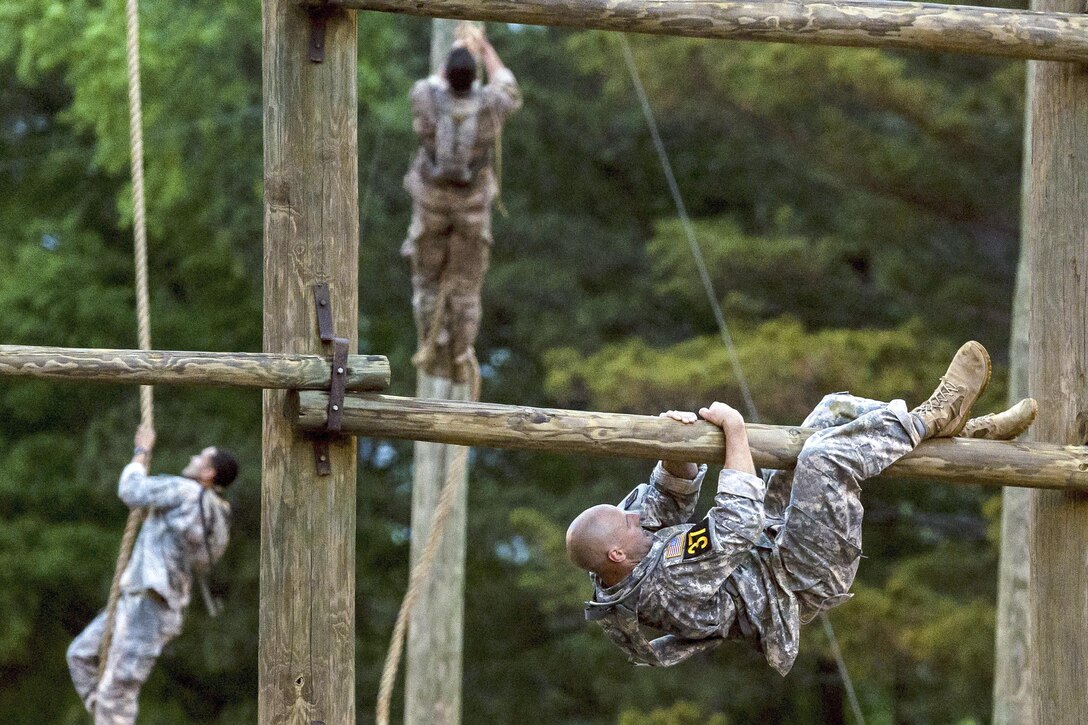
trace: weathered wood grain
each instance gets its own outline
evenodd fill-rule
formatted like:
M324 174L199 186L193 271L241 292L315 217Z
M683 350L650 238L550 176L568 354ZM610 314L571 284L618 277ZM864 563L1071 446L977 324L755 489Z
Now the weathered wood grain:
M320 390L330 388L330 360L320 355L249 353L127 350L0 345L0 377L14 377L155 385L194 385L198 386ZM388 386L390 374L388 359L375 355L353 355L348 358L347 389L355 391L382 391Z
M1032 98L1030 123L1031 167L1025 225L1030 258L1029 392L1039 401L1039 415L1032 432L1035 440L1057 443L1084 443L1088 435L1088 252L1088 70L1079 64L1031 63L1029 69ZM1088 536L1088 496L1054 492L1033 492L1029 508L1030 681L1034 693L1029 723L1088 723ZM1085 12L1083 0L1034 0L1033 9Z
M295 0L263 0L264 220L264 352L282 354L330 354L319 341L313 298L314 283L329 284L334 333L357 345L358 314L357 31L354 12L334 10L324 23L322 63L308 60L312 26L306 10ZM317 476L311 439L284 416L285 391L264 391L258 676L258 712L255 721L265 725L322 722L328 725L355 725L355 623L356 445L349 435L330 441L331 476Z
M418 399L374 394L351 394L345 399L344 430L365 436L421 440L466 445L620 457L721 463L725 454L721 430L703 421L689 426L652 416L575 411L490 404ZM960 439L929 440L885 471L881 478L924 478L959 484L1006 485L1088 492L1088 447ZM790 468L811 430L803 428L748 424L747 430L757 466L773 468ZM298 393L297 420L300 427L316 431L324 425L328 394L305 391Z
M405 725L458 725L461 721L462 658L467 508L467 486L468 466L462 466L460 496L447 517L441 541L428 577L410 615L405 658ZM413 465L411 560L414 566L421 556L429 535L440 495L452 471L456 474L455 460L461 448L454 446L418 441L414 446ZM454 384L448 379L431 376L418 371L417 397L468 401L472 393L468 384Z
M558 26L692 37L823 45L907 49L1032 59L1088 62L1088 20L1076 14L1039 12L970 6L872 0L843 0L836 2L767 1L725 2L702 0L332 0L337 6L432 17Z

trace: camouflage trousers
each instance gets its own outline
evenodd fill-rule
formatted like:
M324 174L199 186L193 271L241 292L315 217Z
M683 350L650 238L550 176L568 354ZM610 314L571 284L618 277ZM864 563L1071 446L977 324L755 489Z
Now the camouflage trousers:
M782 524L775 541L779 582L797 596L802 622L808 622L820 612L845 601L856 574L861 553L863 507L860 498L862 481L875 476L914 448L922 440L914 417L901 399L886 403L838 393L826 396L804 421L803 427L820 429L805 442L794 471L774 471L767 475L768 488L766 504L768 518L781 517Z
M492 243L490 201L481 206L463 207L448 203L437 206L425 205L415 200L408 236L402 248L402 254L410 258L413 289L413 308L421 353L430 341L436 350L445 350L446 359L456 359L472 350L479 331L481 316L481 293ZM421 368L433 375L442 375L444 371L429 358L436 358L432 349L430 357L424 353ZM443 293L445 297L445 307L440 311L438 305ZM431 329L437 323L439 329Z
M156 593L124 593L118 601L107 667L99 679L99 648L105 626L106 613L104 609L76 638L67 649L67 659L73 684L88 711L93 714L95 725L131 725L136 720L139 693L164 645L177 635L181 626L181 612L170 608Z

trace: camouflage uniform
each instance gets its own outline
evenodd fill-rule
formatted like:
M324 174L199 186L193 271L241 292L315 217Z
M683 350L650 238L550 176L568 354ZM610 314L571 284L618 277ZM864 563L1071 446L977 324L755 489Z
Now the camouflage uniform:
M227 547L231 509L227 502L192 479L176 476L147 476L143 464L131 463L123 470L119 483L119 497L131 508L147 507L149 512L136 541L131 558L121 580L122 594L119 598L106 670L99 680L99 647L105 625L105 611L101 612L68 647L67 658L74 687L98 725L121 725L135 722L139 692L163 646L180 632L184 610L190 600L194 572L207 571Z
M627 579L606 588L594 574L594 599L586 604L586 618L598 622L634 663L669 666L731 638L746 641L763 653L771 666L785 676L796 659L800 624L848 599L861 551L862 508L859 483L878 474L916 446L922 438L917 419L900 399L887 404L840 393L827 396L802 425L821 429L805 442L794 471L767 471L764 479L729 469L721 471L713 507L698 524L686 524L694 509L706 467L692 481L670 475L659 464L648 483L637 487L620 506L640 513L642 526L654 536L651 549ZM639 628L640 622L666 634L648 642Z
M437 76L418 81L410 91L414 128L421 145L403 182L413 201L412 221L400 253L411 260L414 314L421 349L431 332L429 327L435 316L440 290L445 286L447 297L443 328L433 333L437 347L446 347L453 359L471 350L478 333L481 315L480 296L491 245L491 206L498 190L492 167L492 148L506 118L521 107L521 93L512 72L501 67L485 86L474 85L471 93L462 98L451 93L445 81ZM424 363L426 372L439 374L431 365Z

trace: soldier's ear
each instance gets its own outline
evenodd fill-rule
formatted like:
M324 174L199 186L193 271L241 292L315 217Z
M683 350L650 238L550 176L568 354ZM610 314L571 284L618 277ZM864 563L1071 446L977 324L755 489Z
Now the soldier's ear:
M620 548L614 547L609 550L607 556L608 560L614 563L621 563L627 558L625 552Z

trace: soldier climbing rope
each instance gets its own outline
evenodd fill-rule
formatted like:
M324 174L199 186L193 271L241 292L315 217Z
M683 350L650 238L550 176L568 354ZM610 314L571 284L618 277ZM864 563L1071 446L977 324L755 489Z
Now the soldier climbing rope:
M133 194L133 213L138 342L141 351L151 349L144 180L141 88L140 81L138 0L126 0L126 52L130 121L131 170ZM105 673L116 617L116 610L121 588L121 578L131 556L136 537L146 515L146 509L134 508L129 513L122 539L108 598L106 624L99 651L99 675ZM153 389L149 386L140 386L141 429L154 431L153 404Z

